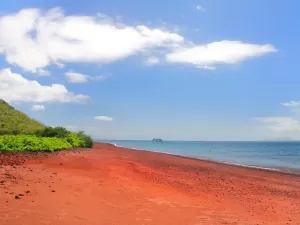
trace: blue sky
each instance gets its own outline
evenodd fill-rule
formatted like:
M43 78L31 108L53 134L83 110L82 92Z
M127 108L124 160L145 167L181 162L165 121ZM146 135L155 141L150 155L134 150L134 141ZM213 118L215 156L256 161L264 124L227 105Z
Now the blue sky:
M292 0L285 4L281 1L236 0L168 1L120 1L67 1L11 0L3 2L0 12L0 97L31 116L49 125L62 125L74 130L84 130L95 138L108 139L150 139L154 137L175 140L257 140L289 137L295 139L300 139L300 110L298 54L300 50L298 43L300 31L298 24L300 2Z

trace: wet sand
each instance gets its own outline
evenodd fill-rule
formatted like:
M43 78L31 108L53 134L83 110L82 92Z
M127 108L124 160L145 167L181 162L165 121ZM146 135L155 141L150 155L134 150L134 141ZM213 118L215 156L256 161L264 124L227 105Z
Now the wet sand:
M295 175L240 167L152 152L125 149L99 143L91 150L64 151L51 154L0 154L0 225L32 225L41 224L70 225L151 225L187 225L210 224L300 224L300 175Z

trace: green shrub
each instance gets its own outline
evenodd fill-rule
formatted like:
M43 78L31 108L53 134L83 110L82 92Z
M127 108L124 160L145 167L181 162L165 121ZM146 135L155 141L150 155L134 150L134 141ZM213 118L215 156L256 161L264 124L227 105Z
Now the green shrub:
M71 132L66 129L67 128L61 127L46 127L42 130L40 130L36 132L36 135L42 137L53 137L62 138L66 138Z
M91 148L92 148L94 144L94 143L91 137L87 135L82 131L78 132L77 134L82 141L83 145L83 146L80 147Z
M89 148L93 147L93 141L90 136L87 135L83 132L79 132L77 133L71 133L67 135L66 139L72 146L76 148L76 147Z
M77 133L71 133L67 135L66 139L68 142L69 143L74 147L76 148L79 147L83 147L84 144L82 140Z
M38 137L30 135L2 135L4 136L0 136L0 151L48 151L52 152L55 151L68 149L72 148L72 145L64 139L52 137Z

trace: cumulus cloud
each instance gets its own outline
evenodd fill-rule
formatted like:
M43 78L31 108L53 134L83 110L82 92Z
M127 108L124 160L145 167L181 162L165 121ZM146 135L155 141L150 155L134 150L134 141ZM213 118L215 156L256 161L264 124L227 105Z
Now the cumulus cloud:
M300 106L300 101L292 101L288 102L282 103L280 104L286 107L296 107Z
M0 54L2 53L10 64L17 65L25 70L33 72L46 67L50 64L63 65L62 63L73 62L101 62L105 63L123 59L127 57L141 53L154 48L165 48L182 43L185 39L178 34L160 29L152 29L144 25L132 26L122 24L108 20L102 17L80 16L68 16L64 15L61 9L57 8L44 12L38 9L31 8L22 10L17 13L0 17Z
M52 64L61 67L70 62L108 63L127 58L134 55L157 52L161 52L169 63L178 63L191 64L203 69L214 69L217 64L232 64L241 62L247 59L278 51L272 45L268 44L261 45L245 43L240 41L229 41L225 40L204 45L200 45L192 44L188 47L183 37L177 33L157 28L150 28L144 25L133 26L119 23L107 16L89 16L65 15L61 9L57 8L46 11L41 11L40 9L33 8L29 9L24 9L14 14L5 15L0 17L0 54L3 54L8 63L19 66L25 70L47 76L48 72L43 69ZM150 65L157 64L158 58L154 56L146 59L146 64ZM197 5L196 9L201 10L205 10L201 5Z
M85 83L89 81L90 80L95 80L97 81L104 80L104 77L102 76L96 76L94 77L84 74L72 72L68 72L64 74L66 75L65 76L69 82L74 83Z
M33 111L44 111L45 109L44 105L33 105L31 109Z
M267 126L270 130L278 132L287 132L296 131L300 131L300 121L290 117L266 117L264 118L255 118L259 121L263 123L268 124Z
M223 41L210 43L205 45L198 45L184 48L180 48L173 52L166 55L166 60L170 63L179 63L190 64L194 65L199 68L208 69L214 69L215 65L222 64L233 64L241 62L246 60L252 58L264 55L270 53L277 52L276 48L269 44L261 45L254 44L250 44L238 41L229 41L225 40Z
M35 80L29 80L23 77L22 75L10 72L12 70L8 68L6 69L0 70L0 98L8 102L33 102L37 103L50 102L83 102L89 99L89 97L85 95L79 94L75 94L67 90L65 86L60 84L53 84L48 86L46 85L42 85Z
M38 75L43 76L50 76L51 74L51 72L47 70L42 69L38 69L37 72Z
M64 68L66 66L64 64L57 62L55 62L55 65L59 68Z
M113 121L113 118L112 117L104 116L95 116L94 118L95 120L104 121Z
M67 72L65 75L65 76L68 80L69 82L74 83L84 83L88 82L88 80L89 76L84 74L71 72Z
M152 65L157 64L159 63L159 59L156 57L150 57L146 60L146 64L148 65Z

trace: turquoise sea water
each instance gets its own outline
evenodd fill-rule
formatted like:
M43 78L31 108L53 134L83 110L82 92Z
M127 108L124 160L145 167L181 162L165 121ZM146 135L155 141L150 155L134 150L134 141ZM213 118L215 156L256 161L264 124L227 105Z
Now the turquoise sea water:
M197 158L208 159L233 164L274 169L280 169L300 172L300 142L217 142L195 141L165 141L161 143L160 142L144 141L128 141L130 140L123 141L117 140L119 141L112 140L114 141L101 141L123 147L141 150L147 150L191 157Z

